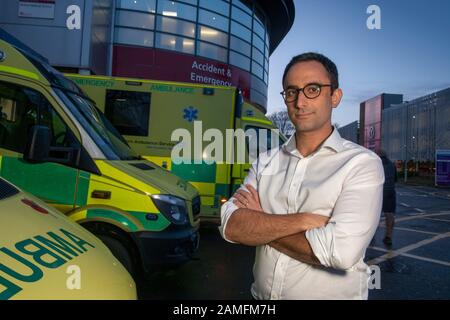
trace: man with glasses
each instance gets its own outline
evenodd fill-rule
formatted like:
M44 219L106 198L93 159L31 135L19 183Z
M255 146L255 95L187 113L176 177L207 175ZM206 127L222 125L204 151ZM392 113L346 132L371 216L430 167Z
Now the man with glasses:
M306 53L294 57L286 67L283 77L283 95L290 118L296 129L295 134L277 150L260 154L258 159L252 166L243 186L222 206L221 213L222 224L220 230L225 240L256 247L254 277L251 292L255 299L368 299L369 268L363 261L366 250L378 226L381 210L384 176L381 161L374 153L352 142L342 139L331 123L332 109L337 107L342 97L336 65L325 56L315 53Z

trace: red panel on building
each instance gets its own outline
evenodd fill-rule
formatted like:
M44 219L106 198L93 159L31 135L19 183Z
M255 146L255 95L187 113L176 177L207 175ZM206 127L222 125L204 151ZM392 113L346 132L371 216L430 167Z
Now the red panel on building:
M170 51L147 48L143 48L122 46L114 46L113 57L113 65L112 72L113 76L139 78L157 80L208 84L213 85L222 85L239 87L242 91L244 97L248 99L250 96L250 86L251 78L250 73L244 71L238 68L222 63L194 56Z

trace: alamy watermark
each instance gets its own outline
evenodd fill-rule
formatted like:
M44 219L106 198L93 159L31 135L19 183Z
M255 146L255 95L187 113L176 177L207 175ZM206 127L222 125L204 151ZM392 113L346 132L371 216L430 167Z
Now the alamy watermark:
M369 269L368 288L369 290L376 289L378 290L381 289L381 270L379 266L377 265L372 265L368 267L370 268Z
M379 6L377 5L371 5L367 8L366 13L371 15L367 18L366 25L369 30L380 30L381 28L381 10Z
M81 290L81 268L77 265L71 265L67 267L66 272L66 273L70 275L67 279L66 281L66 285L67 289L72 290Z
M204 131L202 121L194 121L193 132L183 128L179 128L173 131L171 137L171 141L178 142L172 150L171 155L172 162L175 164L226 164L242 164L255 162L260 154L266 152L275 152L279 149L280 143L280 134L278 129L273 129L257 128L253 127L246 130L240 129L226 129L225 132L215 128L210 128Z
M77 5L69 5L66 10L66 12L68 16L66 20L66 25L67 29L72 30L80 30L81 28L81 10L79 6Z

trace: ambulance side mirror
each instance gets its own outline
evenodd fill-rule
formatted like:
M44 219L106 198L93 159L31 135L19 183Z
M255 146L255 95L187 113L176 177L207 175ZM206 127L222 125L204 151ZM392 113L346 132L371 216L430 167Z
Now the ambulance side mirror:
M82 146L64 147L59 147L51 146L51 131L47 126L35 125L30 130L27 143L24 152L23 159L28 162L33 163L40 163L49 162L58 163L99 175L102 174L101 173L93 160L88 153Z
M27 142L24 153L23 159L27 161L33 163L41 163L47 161L49 155L50 149L50 145L51 133L49 128L45 126L38 125L34 125L31 129L29 133Z
M75 167L79 164L79 159L80 147L51 146L51 140L52 138L50 129L46 126L38 125L34 125L31 129L28 138L27 144L24 153L24 160L33 163L53 162Z

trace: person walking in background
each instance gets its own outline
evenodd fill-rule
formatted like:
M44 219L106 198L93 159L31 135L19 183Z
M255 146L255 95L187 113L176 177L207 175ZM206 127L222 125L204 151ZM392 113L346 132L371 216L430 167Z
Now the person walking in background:
M386 227L385 236L383 240L383 243L388 246L392 246L392 235L395 222L396 202L396 197L395 184L397 181L397 175L396 168L392 161L388 158L384 150L379 150L379 157L381 158L384 170L385 178L383 189L383 200L382 211L385 216Z

